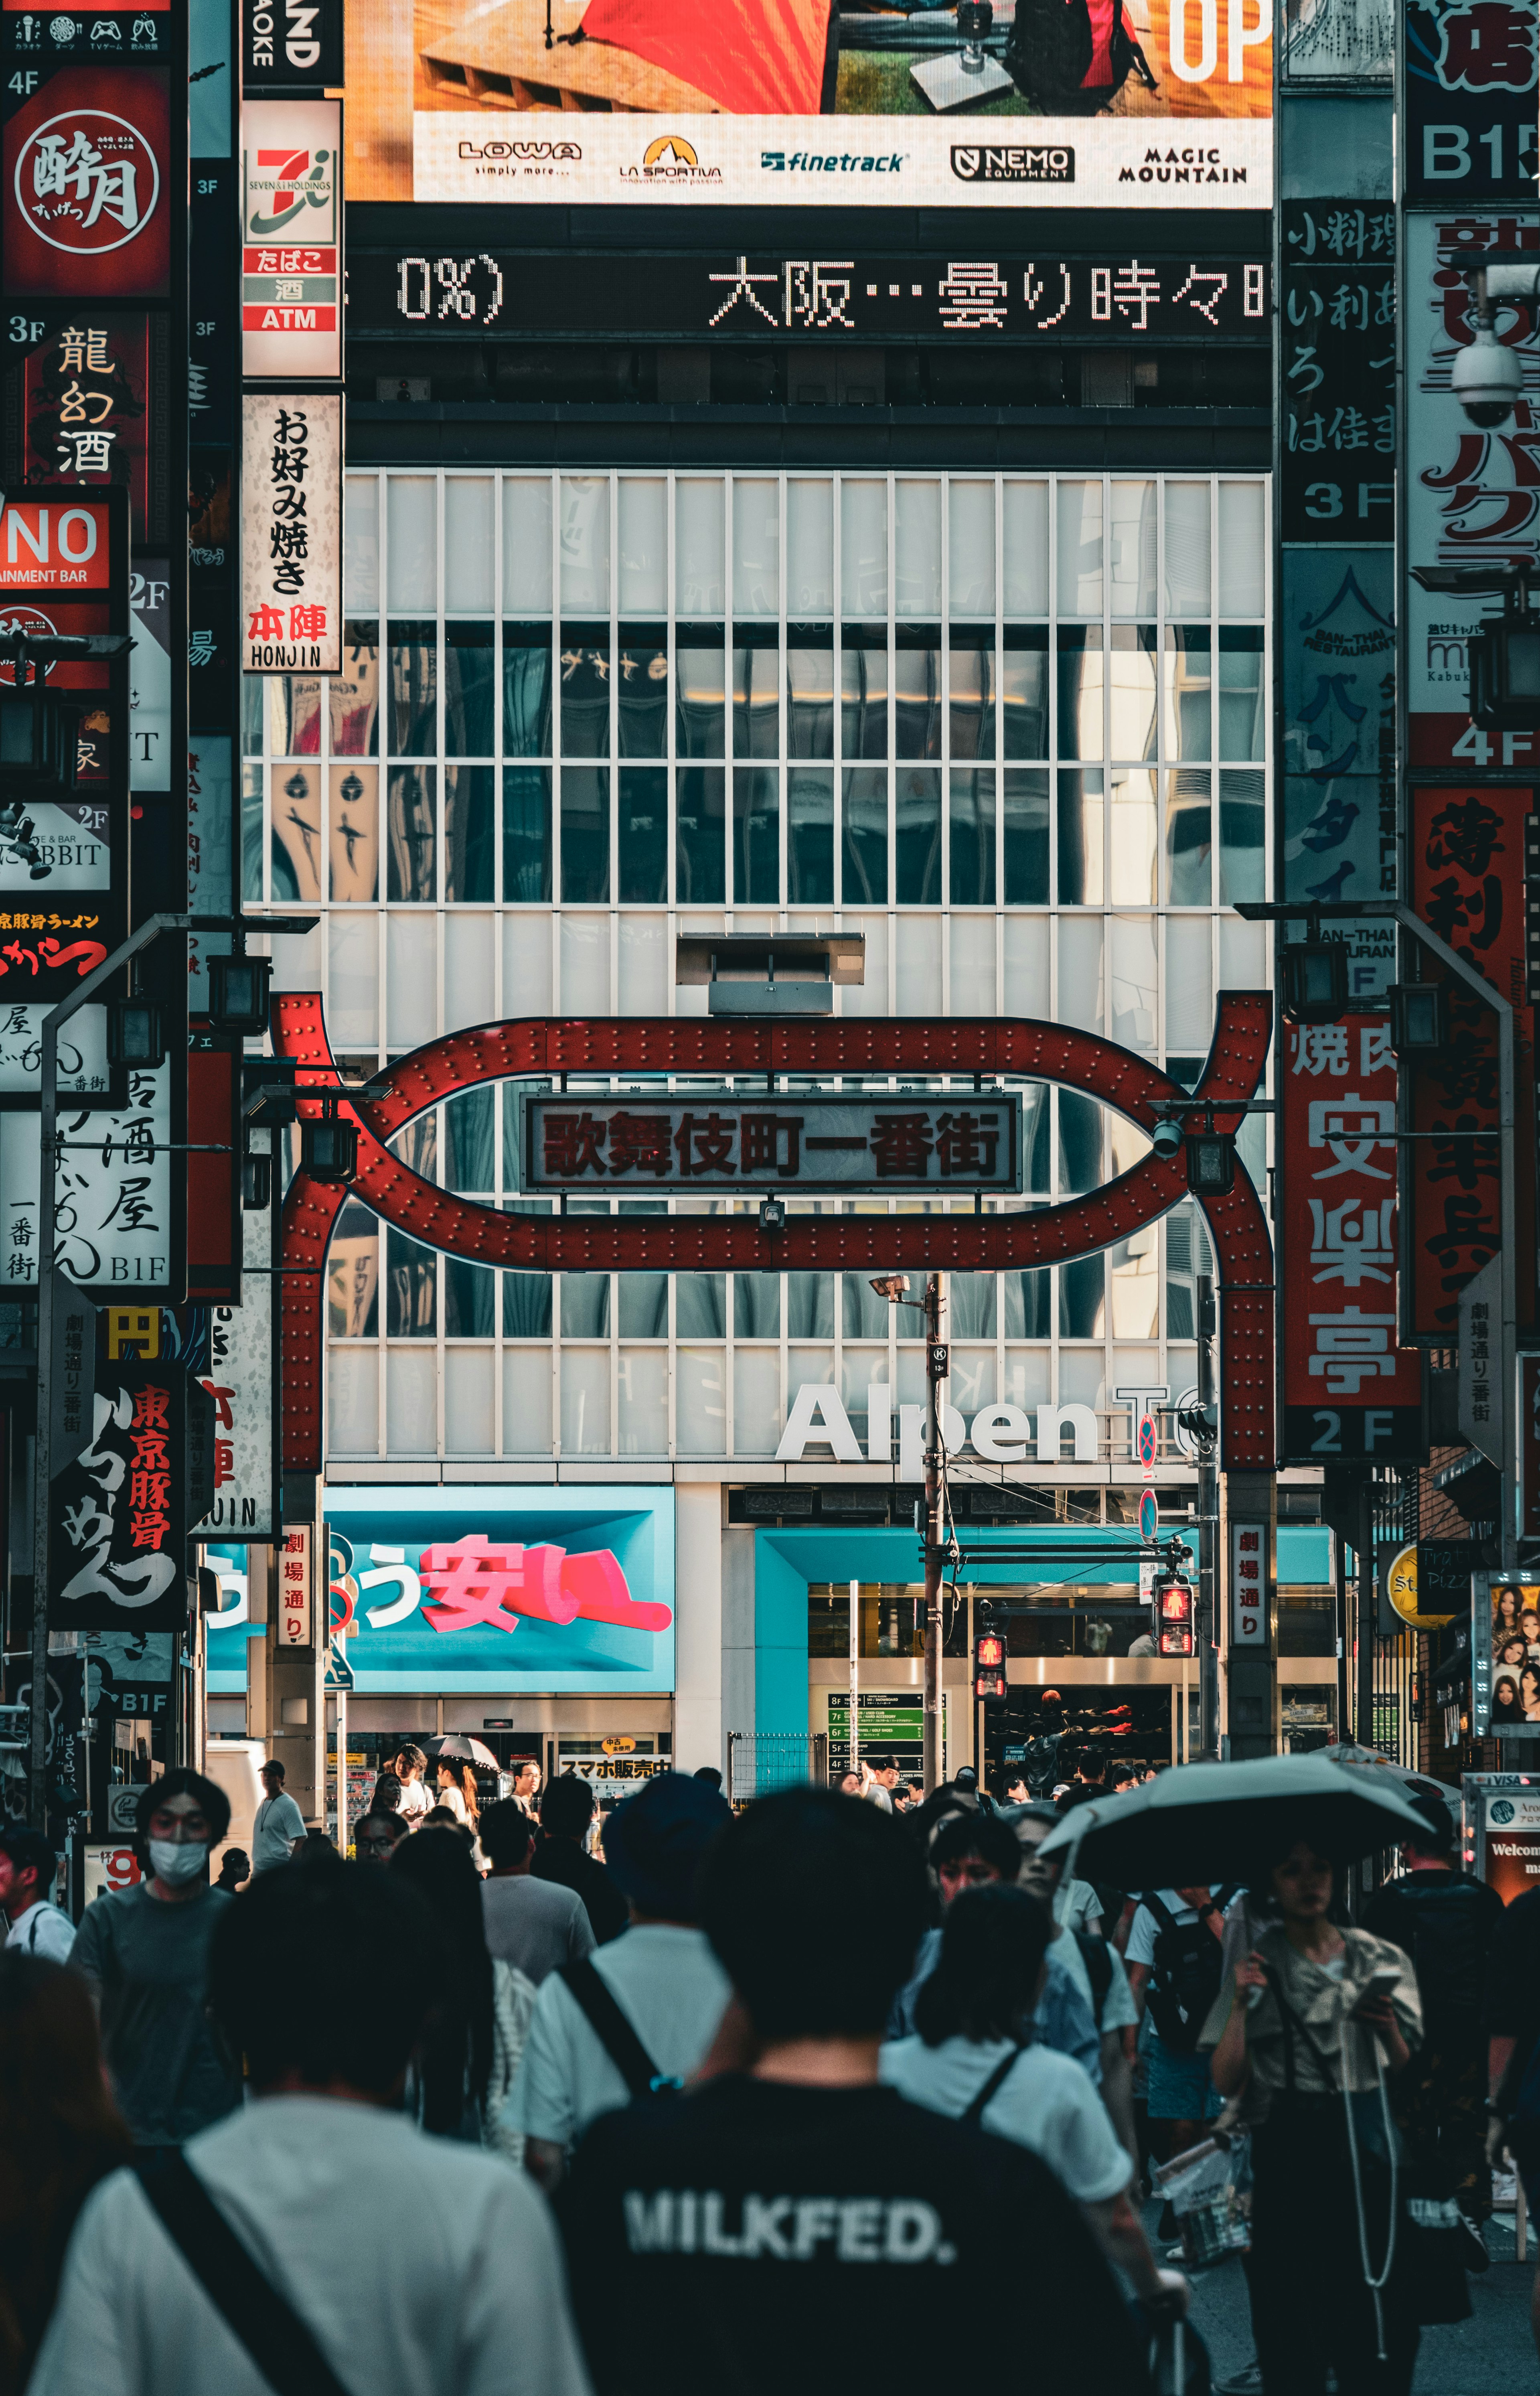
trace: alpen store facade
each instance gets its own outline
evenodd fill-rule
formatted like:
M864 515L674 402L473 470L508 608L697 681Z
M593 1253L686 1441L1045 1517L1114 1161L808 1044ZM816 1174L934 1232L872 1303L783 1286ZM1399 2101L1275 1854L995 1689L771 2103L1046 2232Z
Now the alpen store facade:
M344 677L247 681L244 853L247 907L319 910L317 931L282 943L283 987L321 992L333 1052L352 1078L458 1028L517 1018L705 1015L710 992L674 978L682 934L855 932L864 938L862 980L833 992L835 1013L877 1018L1039 1016L1102 1033L1193 1085L1222 990L1271 987L1268 935L1232 909L1271 890L1268 483L1260 473L356 469L347 481ZM355 1598L348 1735L464 1728L551 1765L617 1741L692 1765L723 1760L732 1732L846 1734L828 1692L848 1677L850 1583L857 1583L863 1698L917 1693L920 1558L897 1425L924 1394L920 1317L888 1307L860 1273L501 1273L419 1245L351 1199L329 1252L323 1502L357 1568L418 1624L378 1626L374 1589ZM1058 1268L949 1279L954 1512L964 1553L949 1639L949 1762L973 1752L965 1647L969 1584L1036 1595L1012 1637L1010 1743L1031 1736L1028 1691L1088 1689L1133 1710L1152 1753L1181 1747L1180 1666L1127 1651L1139 1638L1131 1392L1177 1402L1196 1387L1194 1275L1211 1269L1201 1220L1188 1203L1105 1255ZM601 1625L615 1651L542 1649L548 1627L461 1624L422 1559L479 1533L489 1544L619 1556L630 1604L669 1609L668 1631ZM433 1107L393 1143L418 1175L498 1209L721 1214L737 1196L538 1199L522 1193L513 1085ZM1033 1207L1094 1188L1144 1153L1143 1136L1092 1099L1038 1083L1023 1088L1022 1190L981 1207ZM1328 1534L1299 1526L1279 1534L1284 1731L1331 1731L1335 1683ZM1185 1515L1197 1480L1162 1416L1162 1510ZM960 1197L790 1200L792 1211L975 1209ZM648 1523L644 1590L603 1523ZM1240 1151L1265 1189L1268 1129L1254 1116ZM211 1669L211 1705L236 1709Z

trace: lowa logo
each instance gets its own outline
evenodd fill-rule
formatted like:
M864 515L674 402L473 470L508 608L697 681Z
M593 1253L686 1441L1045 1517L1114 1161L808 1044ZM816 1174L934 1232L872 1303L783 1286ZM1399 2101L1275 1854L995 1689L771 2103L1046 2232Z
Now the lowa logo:
M721 167L702 167L695 147L682 136L669 135L657 138L648 145L640 167L632 166L621 170L622 179L671 181L722 181Z

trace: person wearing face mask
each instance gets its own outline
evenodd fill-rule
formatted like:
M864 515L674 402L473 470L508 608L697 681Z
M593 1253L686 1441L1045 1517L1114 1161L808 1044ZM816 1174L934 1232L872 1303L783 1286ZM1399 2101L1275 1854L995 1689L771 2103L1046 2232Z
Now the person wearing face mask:
M241 2083L211 2029L205 2011L210 1944L219 1919L234 1899L209 1884L209 1853L229 1830L230 1807L222 1791L201 1774L177 1767L147 1786L138 1800L136 1846L143 1876L136 1884L97 1898L84 1913L68 1967L87 1981L100 2018L104 2057L115 2097L138 2149L175 2149L240 2104Z

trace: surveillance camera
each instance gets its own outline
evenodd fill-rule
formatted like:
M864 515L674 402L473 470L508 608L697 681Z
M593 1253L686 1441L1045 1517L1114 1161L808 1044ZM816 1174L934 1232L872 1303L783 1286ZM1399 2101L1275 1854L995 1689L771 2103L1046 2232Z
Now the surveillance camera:
M1452 388L1467 418L1480 428L1492 429L1509 419L1521 391L1521 370L1516 355L1498 341L1490 327L1478 327L1473 343L1460 352L1454 364Z
M1152 1146L1157 1155L1164 1160L1175 1157L1182 1148L1184 1136L1181 1124L1177 1119L1164 1118L1157 1123L1151 1136Z

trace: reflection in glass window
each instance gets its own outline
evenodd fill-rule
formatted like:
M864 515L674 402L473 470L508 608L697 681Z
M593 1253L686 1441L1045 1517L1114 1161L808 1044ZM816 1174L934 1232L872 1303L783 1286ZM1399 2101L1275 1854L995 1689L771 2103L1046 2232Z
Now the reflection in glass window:
M1051 1154L1050 1138L1052 1113L1050 1086L1042 1084L1028 1084L1022 1092L1023 1186L1025 1192L1045 1196L1051 1193Z
M888 897L888 814L886 769L861 768L845 770L842 782L843 906L885 904Z
M494 765L445 765L445 901L490 903L494 897L495 835Z
M610 1276L606 1273L567 1273L561 1275L561 1336L564 1338L608 1338L610 1324Z
M273 898L282 900L318 900L321 895L323 835L320 767L312 765L288 765L272 769L272 875Z
M431 1338L436 1335L437 1254L392 1227L387 1230L386 1333L392 1338Z
M1174 906L1210 906L1212 902L1212 859L1213 836L1210 778L1208 773L1184 769L1166 773L1164 844L1168 902Z
M1263 627L1222 626L1219 632L1219 757L1229 761L1261 761L1265 755L1265 713L1263 700Z
M939 905L941 897L941 778L939 770L911 767L899 770L896 779L895 837L896 895L898 904Z
M957 1272L949 1277L949 1328L951 1338L994 1338L997 1325L996 1276L991 1272Z
M496 697L494 629L491 623L449 622L445 627L445 753L451 756L491 757L495 748Z
M437 754L437 667L436 625L433 619L392 621L389 626L390 661L390 753L395 757L430 756Z
M896 648L894 658L894 754L896 758L938 759L942 752L941 724L941 653L938 646L913 645L905 640Z
M668 1335L668 1274L664 1272L621 1272L617 1277L618 1332L621 1338L666 1338Z
M275 757L316 755L319 752L323 685L318 678L293 676L274 676L267 679L270 714L268 753Z
M618 859L620 903L655 904L667 900L668 845L667 770L664 766L645 767L630 766L619 769Z
M888 662L886 628L845 626L841 655L841 754L845 760L885 759L888 755Z
M1113 903L1152 904L1156 897L1156 775L1152 768L1113 767L1109 773L1111 809L1109 845L1110 896Z
M545 1339L551 1336L552 1309L551 1298L552 1278L548 1274L505 1271L501 1275L503 1289L503 1336L510 1339Z
M951 771L949 792L949 850L950 902L955 906L993 906L996 901L995 816L995 777L992 772Z
M1121 624L1112 626L1109 667L1109 755L1117 759L1154 759L1157 754L1158 718L1156 654L1158 636L1155 625Z
M1220 857L1220 904L1232 905L1241 900L1261 900L1265 895L1266 795L1263 773L1226 771L1219 776Z
M994 653L992 643L951 647L949 659L949 701L950 754L953 761L991 761L996 754L994 708Z
M1098 760L1103 756L1103 725L1102 711L1104 661L1100 626L1060 626L1057 635L1058 695L1058 752L1061 756Z
M328 679L331 755L370 757L378 753L378 628L376 622L344 622L341 673ZM242 678L247 688L251 679Z
M1159 1230L1152 1224L1110 1249L1112 1336L1117 1338L1152 1339L1159 1336Z
M790 758L830 759L833 755L833 653L831 642L818 646L796 646L797 632L793 627L787 655L787 753Z
M1103 773L1098 769L1060 769L1057 778L1058 900L1061 905L1101 905L1103 890Z
M1105 1335L1105 1297L1103 1259L1100 1254L1057 1267L1059 1337L1068 1339L1102 1338Z
M563 902L588 903L607 899L609 893L609 773L605 767L563 766L561 774L561 883Z
M437 1117L435 1109L428 1109L393 1136L387 1144L391 1152L412 1172L431 1182L437 1181Z
M388 865L387 897L390 900L431 902L435 898L436 769L432 766L402 766L389 770L386 829Z
M833 849L833 770L792 765L787 772L787 862L789 904L830 905L834 895Z
M676 776L676 900L679 905L722 903L725 895L725 771L720 767L680 767Z
M551 755L551 633L549 625L505 623L503 627L503 665L504 752L511 756L547 757Z
M1167 626L1162 661L1164 689L1163 703L1166 754L1175 761L1207 762L1212 756L1212 664L1209 626Z
M445 1260L445 1329L446 1338L489 1338L493 1336L497 1277L493 1270L446 1255Z
M779 749L779 648L739 646L733 650L733 753L736 758L776 758Z
M667 755L669 688L667 641L664 628L621 628L617 672L618 755L622 757L663 758Z
M779 810L777 768L735 768L733 779L733 887L735 903L777 903L779 887Z
M1048 630L1046 625L1007 626L1004 651L1001 660L1001 692L1002 707L1002 752L1006 759L1044 759L1049 755Z
M1052 1276L1047 1269L1006 1271L1002 1276L1003 1328L1005 1338L1048 1338L1051 1331L1050 1305Z
M1032 906L1048 904L1050 843L1048 770L1007 769L1003 776L1003 840L1004 903L1008 906Z
M725 1332L725 1277L719 1273L679 1272L675 1277L675 1306L676 1334L681 1338L724 1338Z
M677 698L676 754L681 758L722 759L724 754L725 704L725 654L719 630L710 645L691 628L680 626L676 645L676 686Z
M331 898L338 903L374 903L378 898L378 767L367 765L342 765L330 767L328 843Z
M737 1274L734 1279L734 1315L735 1339L778 1338L780 1330L780 1277L777 1273Z
M1058 1095L1058 1191L1060 1196L1075 1196L1098 1186L1104 1178L1103 1165L1102 1110L1096 1101L1082 1094L1061 1089Z
M445 1110L445 1186L465 1194L490 1193L495 1186L495 1157L496 1090L491 1085L458 1094L446 1102Z
M843 1336L846 1339L880 1339L885 1343L890 1328L890 1309L888 1301L871 1289L870 1276L862 1272L847 1272L841 1275Z
M509 766L503 770L503 899L505 904L550 902L551 895L551 775L548 767Z
M604 758L610 754L609 733L610 661L607 626L563 625L559 658L562 754L568 757Z
M332 1338L361 1338L377 1337L379 1259L378 1222L369 1208L351 1200L344 1205L327 1251L328 1330Z
M832 1338L834 1324L834 1275L822 1273L794 1272L787 1275L787 1332L791 1340Z

